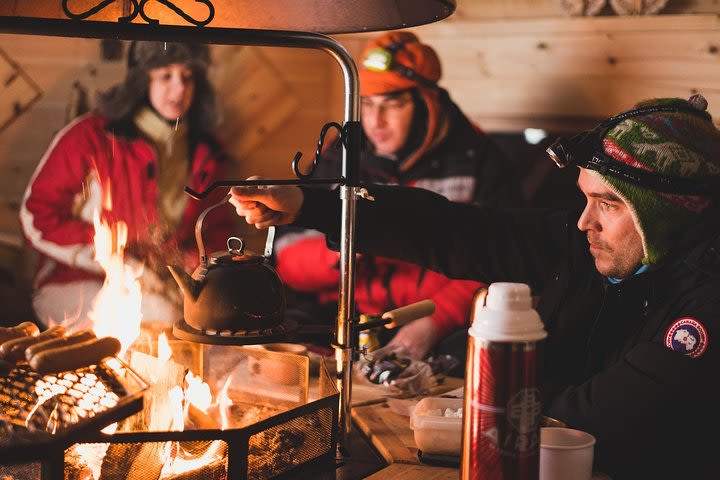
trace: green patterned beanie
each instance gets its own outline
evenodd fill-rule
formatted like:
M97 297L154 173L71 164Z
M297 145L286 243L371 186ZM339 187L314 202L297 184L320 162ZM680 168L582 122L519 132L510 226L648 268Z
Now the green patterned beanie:
M606 154L618 161L634 167L671 177L706 179L710 177L720 177L720 132L713 123L712 118L706 111L707 102L699 93L686 101L678 98L653 99L638 103L634 108L658 105L693 107L705 114L699 115L683 112L660 111L628 118L610 128L603 139L603 149ZM643 188L607 175L598 174L631 208L634 222L642 238L644 255L643 264L650 265L655 264L667 254L684 231L695 226L701 218L701 214L713 201L709 196L667 194Z

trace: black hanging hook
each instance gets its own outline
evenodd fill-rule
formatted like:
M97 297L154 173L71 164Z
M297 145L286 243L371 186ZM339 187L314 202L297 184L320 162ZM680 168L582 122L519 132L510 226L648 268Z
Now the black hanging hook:
M347 185L347 179L344 175L336 178L312 178L321 159L325 138L329 129L333 128L337 130L340 139L346 149L359 128L359 122L348 122L343 126L336 122L329 122L322 127L313 161L306 173L301 172L299 163L302 156L302 152L296 152L292 161L292 169L298 179L266 180L241 180L219 181L214 182L202 191L197 191L186 185L185 192L195 199L204 199L215 189L221 187L270 185Z
M322 128L318 139L317 146L312 163L307 173L301 172L299 168L299 161L302 155L300 152L297 152L292 163L292 167L295 174L298 178L305 180L312 177L320 161L325 140L328 130L332 128L336 129L341 140L344 144L346 141L346 133L344 128L337 122L327 122Z

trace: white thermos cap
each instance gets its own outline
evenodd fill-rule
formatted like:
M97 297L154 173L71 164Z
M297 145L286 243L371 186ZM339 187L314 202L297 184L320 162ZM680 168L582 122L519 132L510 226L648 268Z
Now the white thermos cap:
M490 285L486 299L477 296L476 302L486 301L484 305L475 304L471 326L469 330L469 335L497 342L524 342L537 341L546 338L547 333L538 314L532 307L531 291L528 285L520 283L497 282Z

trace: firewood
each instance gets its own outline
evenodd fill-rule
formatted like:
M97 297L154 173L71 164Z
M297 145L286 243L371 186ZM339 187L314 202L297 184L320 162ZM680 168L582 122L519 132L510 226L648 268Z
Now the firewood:
M212 429L219 429L220 425L211 417L207 414L191 403L188 408L188 417L195 427L195 429L203 430Z
M200 478L209 480L214 479L222 479L226 478L226 458L221 458L204 465L198 469L175 475L171 478L174 480L195 480Z

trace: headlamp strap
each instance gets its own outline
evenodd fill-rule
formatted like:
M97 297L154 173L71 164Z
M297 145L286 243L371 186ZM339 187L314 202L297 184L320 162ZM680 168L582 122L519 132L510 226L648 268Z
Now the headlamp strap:
M707 112L691 106L677 105L653 105L629 110L607 119L600 124L596 129L603 130L603 134L600 136L604 137L604 131L613 126L629 118L658 112L683 113L691 114L707 120L708 116Z
M670 105L666 104L642 107L627 111L605 120L592 130L581 133L567 139L560 138L546 149L551 158L561 168L573 164L608 175L638 186L660 192L679 195L716 195L720 188L720 180L707 179L701 180L682 177L670 177L647 171L621 162L604 153L602 141L609 129L615 125L629 118L659 112L685 113L709 120L709 115L703 110L687 105Z
M643 170L620 162L602 152L595 152L592 157L585 162L581 167L599 172L600 174L610 176L644 188L659 192L678 195L716 195L720 187L720 183L711 179L701 180L682 177L670 177Z

